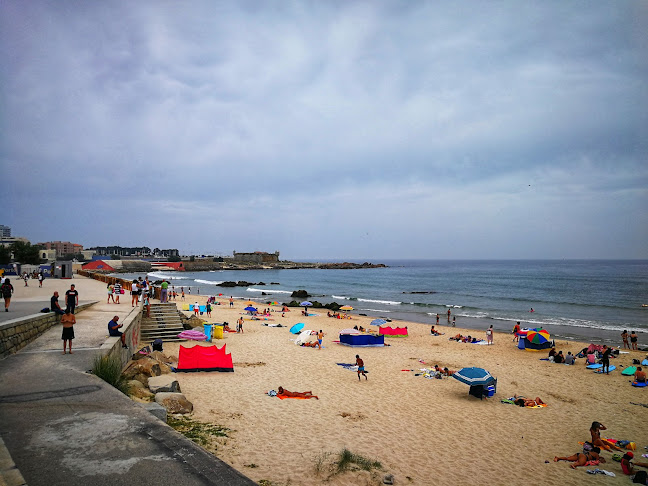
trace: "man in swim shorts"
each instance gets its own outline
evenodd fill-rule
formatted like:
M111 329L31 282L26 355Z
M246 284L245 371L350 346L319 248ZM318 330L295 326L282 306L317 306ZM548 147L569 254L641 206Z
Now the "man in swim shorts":
M361 374L365 377L366 381L368 379L364 368L364 364L363 360L358 356L360 355L356 355L356 364L358 367L357 374L358 372L358 379L360 382L360 376Z
M318 341L318 349L320 349L321 351L323 336L324 334L322 330L321 329L317 335Z
M646 383L646 372L642 370L642 367L638 367L634 375L635 379L635 382L640 383Z

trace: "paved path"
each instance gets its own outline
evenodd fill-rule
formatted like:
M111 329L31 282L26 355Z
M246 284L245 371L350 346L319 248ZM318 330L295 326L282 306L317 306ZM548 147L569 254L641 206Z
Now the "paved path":
M100 486L180 484L185 485L251 485L256 484L211 454L206 452L145 410L141 406L95 376L87 373L106 335L108 321L115 313L124 316L133 310L131 306L100 303L78 314L72 355L62 355L61 327L56 326L17 353L0 361L0 436L18 470L11 467L8 475L0 467L0 484L21 484L21 479L31 486L59 484ZM0 442L0 465L7 464Z

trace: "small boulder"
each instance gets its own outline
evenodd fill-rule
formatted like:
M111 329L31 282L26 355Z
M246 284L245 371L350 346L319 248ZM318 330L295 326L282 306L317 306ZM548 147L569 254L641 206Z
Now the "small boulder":
M127 379L139 381L145 385L148 385L148 378L152 376L159 376L161 373L161 366L157 361L147 358L142 358L131 363L126 369L123 374Z
M179 382L172 376L167 374L159 376L148 378L148 387L152 393L167 392L177 393L181 392Z
M193 407L192 403L188 401L184 395L180 393L160 392L155 395L155 401L166 409L168 413L175 414L187 414L193 412Z

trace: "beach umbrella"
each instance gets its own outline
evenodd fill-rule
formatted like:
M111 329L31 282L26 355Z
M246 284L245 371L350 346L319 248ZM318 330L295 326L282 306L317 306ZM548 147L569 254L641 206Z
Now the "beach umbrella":
M251 306L249 306L244 309L244 310L250 312L257 312L257 309Z
M527 332L526 338L529 342L537 344L542 344L547 342L550 340L550 336L549 332L545 330L541 330L537 331L536 330Z
M248 306L252 306L256 305L255 302L251 301L249 301L245 304Z
M381 326L387 323L387 321L383 319L373 319L375 320L371 321L370 325Z
M308 301L305 301L301 303L300 306L310 306L314 305L312 303Z
M303 323L297 323L291 327L289 331L293 334L297 334L304 328L305 324Z
M464 368L456 372L451 376L461 382L467 384L471 386L476 385L487 385L495 381L491 374L487 371L481 368L471 367L467 367L469 368Z
M269 304L271 305L278 305L280 304L276 301L274 301Z
M339 310L348 311L355 309L351 306L346 305L339 308L341 309Z

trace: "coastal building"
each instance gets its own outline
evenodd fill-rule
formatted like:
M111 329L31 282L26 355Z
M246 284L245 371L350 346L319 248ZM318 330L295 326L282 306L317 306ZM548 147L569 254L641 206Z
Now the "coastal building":
M56 260L57 255L56 250L52 249L49 250L45 249L40 249L39 251L40 259L43 260L52 261Z
M110 246L98 246L88 249L93 251L94 255L103 256L114 256L130 258L136 257L139 258L167 258L173 256L179 256L179 251L176 249L162 249L156 248L152 250L150 247L132 247Z
M0 237L0 245L7 247L11 246L13 243L20 242L27 244L29 244L30 243L28 239L23 237Z
M0 225L0 237L5 238L10 238L11 236L11 228L7 226L3 225Z
M234 251L233 256L234 261L238 263L255 263L259 264L266 263L275 263L279 262L279 250L273 253L261 252L259 251L251 253L241 253Z
M56 257L62 257L66 255L73 254L77 254L83 252L83 247L82 245L70 242L53 241L49 242L36 243L40 246L47 250L56 250Z

